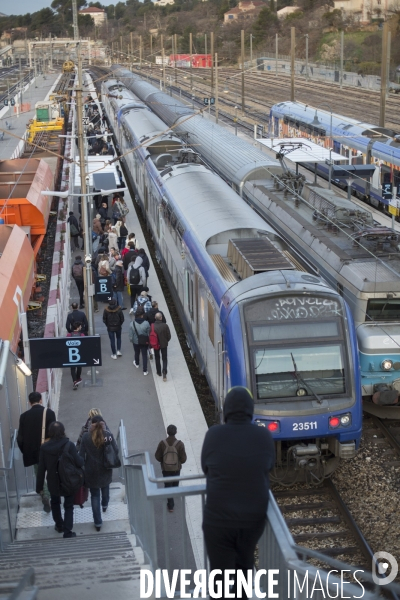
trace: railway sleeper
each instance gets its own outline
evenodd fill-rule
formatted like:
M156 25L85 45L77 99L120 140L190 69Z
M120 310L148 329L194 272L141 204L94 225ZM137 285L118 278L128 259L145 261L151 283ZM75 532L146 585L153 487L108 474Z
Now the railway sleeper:
M297 543L313 539L319 539L324 540L322 539L336 538L347 537L351 536L350 532L346 530L339 530L337 531L333 531L315 532L293 535L293 540Z
M286 519L286 522L289 527L309 525L323 524L330 523L336 523L340 524L343 520L337 516L330 516L332 517L302 518L296 518Z
M290 512L294 512L302 510L316 510L331 509L335 509L336 505L332 502L323 502L319 503L299 504L292 504L278 505L282 513Z

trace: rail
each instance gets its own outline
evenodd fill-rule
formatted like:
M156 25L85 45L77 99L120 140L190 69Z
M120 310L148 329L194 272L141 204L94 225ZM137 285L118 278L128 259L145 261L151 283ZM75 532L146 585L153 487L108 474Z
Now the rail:
M131 529L144 553L145 562L154 573L158 569L166 569L171 577L173 569L207 569L207 558L203 539L189 534L191 526L187 519L187 504L194 500L198 506L197 523L200 523L205 502L206 488L204 481L190 485L189 480L205 480L202 474L164 479L155 476L148 452L129 454L125 428L121 419L117 439L122 463L118 474L125 484L126 498ZM346 578L346 597L353 598L361 597L365 600L380 599L381 588L374 580L370 572L354 567L318 552L296 545L272 493L270 495L265 531L258 545L258 570L278 569L278 579L273 591L281 598L297 597L302 600L310 597L309 590L313 589L312 597L317 600L328 597L337 597L338 584L343 586L343 580L334 573L346 571L353 579L352 583ZM166 508L167 497L173 497L178 505L178 520L168 518ZM182 482L182 487L159 488L159 484L174 480ZM400 585L391 583L384 588L393 595L400 592ZM267 585L261 576L260 583L261 591L267 592ZM321 568L315 566L315 561L325 567ZM353 582L362 581L362 590L359 584Z
M7 516L9 533L11 541L14 541L14 532L12 514L10 496L8 484L8 473L14 471L14 459L15 447L17 436L17 431L15 428L12 438L11 445L9 453L9 466L4 467L0 467L0 473L2 473L4 480L4 495L6 507ZM2 538L0 531L0 551L3 551Z

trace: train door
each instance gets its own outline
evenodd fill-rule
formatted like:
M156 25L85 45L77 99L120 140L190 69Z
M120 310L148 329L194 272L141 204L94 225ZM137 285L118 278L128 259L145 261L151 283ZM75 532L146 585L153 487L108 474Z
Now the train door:
M225 396L227 391L225 388L226 376L225 367L226 363L225 358L226 352L224 349L224 338L221 333L221 338L218 343L217 352L217 383L218 405L218 412L221 424L223 421L223 405Z
M203 278L199 278L198 310L199 316L199 339L201 355L204 363L206 364L207 360L208 319L207 306L207 293L204 282Z

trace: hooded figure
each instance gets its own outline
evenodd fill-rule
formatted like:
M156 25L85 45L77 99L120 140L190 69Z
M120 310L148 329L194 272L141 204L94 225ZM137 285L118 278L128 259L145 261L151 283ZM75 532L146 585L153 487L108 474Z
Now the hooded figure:
M103 313L103 321L106 326L110 341L112 353L111 358L116 359L122 355L121 350L121 335L122 325L124 321L124 316L121 308L117 303L117 302L114 298L109 301L109 305L105 309Z
M226 396L223 411L225 425L217 425L210 428L206 433L201 456L202 469L206 476L207 485L203 524L204 537L210 564L210 571L217 569L233 569L243 570L246 576L247 570L254 568L254 553L255 547L264 530L269 494L269 473L275 462L275 451L272 436L267 428L258 426L252 423L254 404L253 397L247 388L238 386L231 389ZM223 572L219 579L223 580Z

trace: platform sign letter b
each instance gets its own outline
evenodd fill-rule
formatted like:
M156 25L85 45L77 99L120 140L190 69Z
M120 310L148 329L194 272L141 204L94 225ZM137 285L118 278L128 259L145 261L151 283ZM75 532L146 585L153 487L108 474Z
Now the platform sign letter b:
M100 293L107 293L108 289L107 291L107 283L100 283Z
M78 362L80 361L80 357L79 348L74 347L70 348L72 347L68 348L69 356L69 362L72 363Z

